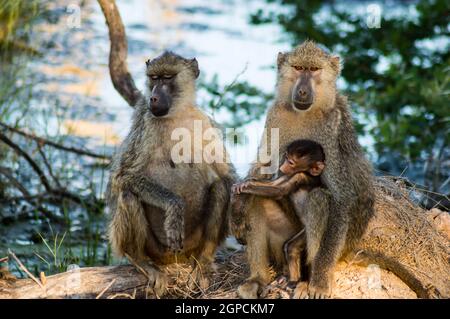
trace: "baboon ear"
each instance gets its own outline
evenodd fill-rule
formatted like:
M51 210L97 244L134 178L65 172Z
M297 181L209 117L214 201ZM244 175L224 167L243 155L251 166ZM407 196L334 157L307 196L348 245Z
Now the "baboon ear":
M311 167L309 171L311 175L315 176L319 176L322 172L325 167L325 166L324 162L318 161L320 162L317 162Z
M341 64L340 57L338 56L333 56L330 58L330 62L332 67L336 72L338 74L340 73L341 69Z
M277 58L277 66L279 70L281 66L286 60L287 58L287 56L289 54L285 53L279 52Z
M191 67L194 72L195 78L199 78L198 77L200 73L199 67L198 64L198 60L197 62L196 58L192 58L194 59L189 60L189 63Z
M151 61L150 59L149 59L145 62L147 67L148 67Z

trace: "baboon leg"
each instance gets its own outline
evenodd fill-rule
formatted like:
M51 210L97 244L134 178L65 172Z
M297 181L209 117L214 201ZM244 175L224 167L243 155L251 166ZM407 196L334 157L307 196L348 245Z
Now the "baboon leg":
M272 276L270 266L271 256L271 252L269 248L271 231L268 227L268 223L267 216L274 215L284 216L284 213L279 205L272 200L259 197L255 197L247 212L251 228L246 236L247 242L246 252L250 269L250 276L238 289L238 295L244 299L256 299L261 292L263 287L272 281ZM282 256L282 242L279 248Z
M204 225L202 240L203 244L199 250L194 256L193 261L193 270L188 284L193 288L199 287L203 290L207 289L209 285L209 278L212 272L216 270L214 263L216 249L226 237L228 230L228 209L230 198L230 192L231 182L224 178L213 183L209 190L208 202L205 208L205 212L207 220Z
M310 192L305 209L306 216L305 221L305 226L307 234L308 262L311 263L311 275L307 290L303 289L305 285L300 285L296 288L295 297L302 298L329 298L331 294L332 277L335 266L338 260L342 255L345 247L349 222L347 210L352 208L337 204L327 190L317 189Z
M306 238L305 229L303 229L290 239L284 243L284 251L286 262L288 266L289 274L289 282L298 282L300 279L301 271L300 266L301 268L301 255L306 247Z
M148 232L148 225L142 204L134 194L127 191L122 191L118 197L118 203L116 212L110 225L109 233L114 250L122 256L129 256L131 262L136 264L146 271L148 280L148 286L151 291L158 296L162 296L167 286L167 279L165 274L159 270L157 266L152 263L150 259L146 254L146 249L148 249L148 244L152 242L152 237Z
M148 226L144 211L142 204L134 194L128 191L121 191L118 196L116 212L113 217L112 221L109 228L109 235L114 251L118 253L121 257L127 254L137 261L146 260L145 247L148 236L147 230Z

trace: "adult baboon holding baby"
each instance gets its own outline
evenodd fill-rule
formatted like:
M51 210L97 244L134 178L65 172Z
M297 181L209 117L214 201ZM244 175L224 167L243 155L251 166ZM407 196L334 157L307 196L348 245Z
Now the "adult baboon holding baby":
M223 157L223 162L211 162L201 156L200 161L193 161L196 152L201 152L205 145L213 143L214 149L223 151L225 158L226 153L221 139L204 140L203 133L213 127L209 118L195 106L195 81L200 73L196 59L187 59L170 52L166 52L147 63L147 71L149 93L149 97L141 97L137 104L130 132L122 144L113 161L108 188L108 201L112 217L109 229L110 240L114 251L121 256L128 255L152 276L157 293L161 294L164 289L164 276L155 265L160 265L192 259L200 266L195 268L194 279L199 279L201 275L200 271L206 272L213 261L216 248L226 236L228 223L227 212L229 204L231 186L234 180L234 170ZM181 133L189 132L189 148L181 151L187 152L192 150L190 162L182 162L174 158L172 153L174 145L179 142L172 139L172 135L177 130ZM200 123L202 130L194 132L196 123ZM183 157L187 154L175 154Z
M297 139L309 139L321 144L325 151L326 165L321 177L324 188L315 188L302 198L288 198L278 201L267 198L250 195L233 211L232 219L233 233L247 243L247 253L251 275L237 291L242 298L256 298L271 278L270 266L285 266L282 249L284 242L304 227L306 234L307 263L310 267L309 282L299 282L294 292L295 298L322 298L331 296L332 278L334 267L339 259L358 249L367 249L364 253L372 252L376 262L391 269L422 297L433 296L435 292L425 284L434 275L414 274L423 278L423 283L413 275L414 271L405 266L414 266L420 264L407 256L408 252L399 247L402 252L393 258L393 242L385 242L383 237L377 237L365 242L366 246L358 246L374 213L375 196L371 166L364 156L355 134L347 101L336 89L336 80L340 72L340 62L338 57L328 54L311 41L306 41L288 53L278 53L278 75L276 100L268 113L260 150L271 150L271 128L279 129L279 154L274 154L271 163L256 162L250 170L248 178L259 180L269 178L274 174L263 174L260 168L273 164L276 156L281 157L287 145ZM441 294L447 294L449 289L447 280L441 284ZM427 265L431 255L421 250L420 256ZM436 257L437 265L445 259L445 252ZM391 253L390 258L383 258L383 249ZM293 218L292 207L296 208L299 219ZM405 265L396 262L396 258L407 260Z

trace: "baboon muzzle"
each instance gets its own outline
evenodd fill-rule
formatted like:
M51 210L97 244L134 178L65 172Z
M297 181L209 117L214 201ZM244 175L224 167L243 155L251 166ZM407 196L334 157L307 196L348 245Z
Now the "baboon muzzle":
M167 115L170 109L172 102L172 100L166 86L165 85L159 86L161 85L156 85L153 89L151 94L150 101L150 110L154 116L159 117Z
M312 85L312 75L310 72L306 72L300 75L297 81L292 90L292 103L293 107L299 110L305 110L309 108L313 104L314 98L314 93Z

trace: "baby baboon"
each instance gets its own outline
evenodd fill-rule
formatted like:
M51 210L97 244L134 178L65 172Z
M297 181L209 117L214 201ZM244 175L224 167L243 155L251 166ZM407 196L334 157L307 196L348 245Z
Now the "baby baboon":
M296 140L287 146L284 163L280 166L280 170L284 175L273 181L257 181L251 180L233 185L232 191L234 195L243 193L275 198L280 200L285 196L290 195L296 203L295 210L300 217L303 207L302 202L306 197L306 193L310 191L314 188L322 186L320 176L325 166L325 156L321 145L311 140ZM297 282L300 278L301 255L306 246L306 237L304 228L284 243L284 253L287 263L289 271L289 278L291 282Z
M322 147L316 142L308 140L296 140L288 145L284 161L280 167L280 172L285 174L272 181L265 181L249 180L233 185L232 190L234 194L239 194L243 193L269 197L279 199L292 193L298 191L308 191L321 185L320 176L325 166L325 156Z
M337 260L353 247L362 236L373 213L374 193L372 183L372 170L361 149L356 137L346 99L336 91L336 79L340 72L340 62L338 57L330 55L309 40L287 53L278 53L278 77L276 101L269 111L266 121L265 132L260 147L264 150L270 149L270 129L279 128L279 154L271 154L280 157L289 143L297 139L309 139L321 144L324 150L327 162L327 166L321 177L324 187L313 188L302 202L301 220L305 227L307 247L307 261L312 265L309 283L299 283L296 288L294 297L321 298L330 296L333 270ZM244 209L246 227L247 251L252 276L239 289L240 296L246 298L255 298L263 285L267 284L270 279L269 266L272 259L276 260L283 243L294 235L287 230L275 235L271 232L267 232L268 224L267 216L277 214L274 210L283 210L283 206L268 203L271 199L253 196L245 204L241 205ZM250 178L261 179L260 168L266 164L259 162L254 165L250 171ZM292 204L296 206L296 199L292 198Z
M203 138L204 131L213 127L210 119L195 106L195 81L199 74L198 62L194 59L186 59L169 51L146 63L148 80L149 96L140 99L136 107L130 132L122 144L113 161L108 188L108 202L112 217L109 228L109 236L114 251L120 256L128 255L148 270L149 274L155 277L155 284L160 294L164 289L162 273L155 266L192 259L199 263L201 267L195 267L194 279L200 279L199 269L207 271L214 258L216 248L226 236L228 221L227 214L229 203L231 186L234 180L234 170L225 158L220 162L195 161L181 162L172 157L173 146L180 142L173 139L173 132L189 133L189 148L182 152L200 152L206 144L211 148L211 143L226 155L222 141L218 138L207 142ZM195 122L200 124L201 131L194 131Z

